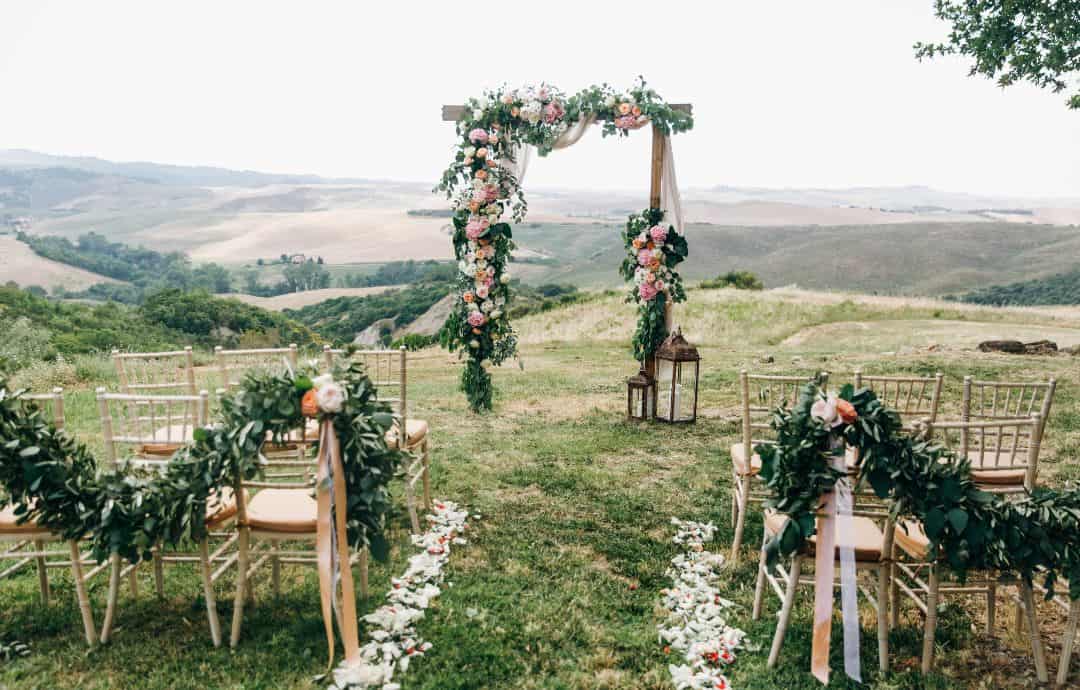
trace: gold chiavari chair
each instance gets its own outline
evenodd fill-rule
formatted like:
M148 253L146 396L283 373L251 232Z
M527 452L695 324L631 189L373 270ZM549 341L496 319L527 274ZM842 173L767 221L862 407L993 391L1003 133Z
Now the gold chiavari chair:
M298 348L296 344L291 344L285 348L242 349L227 350L219 346L215 348L215 360L220 379L220 387L228 391L241 384L244 374L255 371L260 371L278 374L288 370L296 371L299 364Z
M143 353L111 351L118 378L121 393L130 394L177 394L196 395L196 388L193 351L191 347L186 347L182 350L176 351Z
M856 390L869 388L883 404L900 414L904 431L912 432L922 420L928 419L932 422L936 421L939 411L943 386L943 374L938 373L930 377L867 375L858 370L854 374L854 385Z
M829 373L823 372L807 376L795 376L752 374L744 370L740 372L741 440L731 446L733 492L732 497L731 514L735 532L731 552L731 561L738 562L749 507L753 503L759 503L765 496L764 491L755 491L753 486L761 467L761 460L754 450L755 445L773 443L773 434L769 421L773 410L782 405L790 409L797 403L802 388L808 383L818 380L823 388L827 385Z
M416 503L416 483L421 482L425 510L431 511L431 501L429 426L426 421L412 417L409 410L407 349L403 346L397 350L357 350L350 356L363 364L365 372L379 391L379 399L390 404L394 414L394 427L387 432L386 439L390 446L407 452L412 459L403 470L404 474L406 498L412 531L419 534L421 528ZM326 346L324 350L324 365L328 370L332 368L335 357L343 357L346 351ZM390 395L384 394L387 390L391 391Z

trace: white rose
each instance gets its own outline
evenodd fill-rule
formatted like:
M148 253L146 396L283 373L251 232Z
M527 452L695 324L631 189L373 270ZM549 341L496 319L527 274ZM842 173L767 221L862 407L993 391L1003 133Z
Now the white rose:
M491 365L491 360L489 359L485 359L481 361L481 366L486 367L490 367Z
M500 283L505 284L509 284L511 277L509 271L504 272L500 278Z
M498 319L502 314L501 310L497 309L494 309L489 315L491 319Z
M493 310L494 306L492 302L486 299L481 306L481 310L485 313L489 313Z
M382 685L388 680L382 666L370 664L362 660L353 665L347 665L343 664L334 670L333 674L336 687L357 687L364 688Z
M333 382L333 378L331 374L328 373L315 377L312 381L314 389L318 389L325 385Z
M503 104L509 105L513 103L513 97L511 93L507 93L502 95L501 100Z
M471 157L475 155L476 151L476 146L468 146L463 149L464 157Z
M614 94L607 96L604 101L605 106L610 107L615 107L617 100Z
M329 382L316 389L316 400L319 407L323 412L333 414L341 411L346 397L344 389L338 384L333 382Z
M478 121L482 119L484 112L482 108L474 108L472 112L473 119Z
M469 347L474 349L479 348L480 343L477 340L473 339L473 340L469 341Z

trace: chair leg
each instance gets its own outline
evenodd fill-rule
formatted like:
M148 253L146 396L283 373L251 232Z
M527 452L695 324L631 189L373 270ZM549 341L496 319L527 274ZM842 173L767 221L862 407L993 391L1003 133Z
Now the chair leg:
M200 544L200 563L209 624L213 644L216 648L221 646L221 632L212 578L209 550L207 538L203 538Z
M1064 635L1062 647L1062 651L1055 683L1060 687L1066 683L1070 669L1071 659L1074 648L1078 624L1080 621L1080 601L1072 601L1070 605L1068 621Z
M425 436L422 445L423 476L422 479L424 503L426 512L431 512L433 507L432 502L430 472L430 455L428 438Z
M1030 633L1030 637L1038 681L1044 684L1048 682L1048 673L1041 638L1040 630L1037 622L1034 597L1031 584L1024 582L1021 586L1021 594L1025 616Z
M988 586L987 597L987 605L986 618L987 616L986 633L989 636L993 636L996 619L996 592L997 590L996 583L991 582Z
M740 477L739 484L739 492L740 496L734 537L731 550L731 559L732 563L737 564L739 559L739 553L744 532L746 519L749 507L749 477Z
M93 648L97 643L97 633L93 619L85 584L79 547L77 541L71 541L69 544L71 555L72 576L75 584L77 599L84 628L84 634L88 645Z
M359 580L361 597L366 600L369 596L368 581L368 570L369 562L368 549L364 548L359 555Z
M771 669L775 667L789 625L796 592L798 586L801 567L801 555L797 553L793 557L782 607L767 663L767 668Z
M924 634L921 670L923 675L928 675L932 667L933 661L937 619L937 612L939 592L939 574L936 564L930 564L928 568L927 607Z
M164 598L164 570L163 559L160 552L160 545L152 554L153 560L153 565L155 584L155 589L156 595L160 598Z
M134 564L129 570L129 585L132 597L137 599L138 595L138 577L137 579L138 564Z
M36 564L39 581L39 586L43 605L48 605L50 598L50 587L47 573L46 558L44 555L40 555L36 557ZM34 543L35 550L40 554L44 554L45 546L45 542L37 539Z
M248 528L240 528L238 539L238 549L236 583L236 589L230 641L230 647L235 648L239 642L247 585L248 575L247 571L249 554L249 540L250 536Z
M411 483L407 470L405 475L405 488L407 508L409 515L412 534L420 534L420 524L417 512L416 503L416 498L414 488Z
M113 553L110 557L111 564L106 611L100 636L101 643L106 644L110 640L113 625L118 596L119 584L122 566L122 562L119 553Z
M889 577L889 624L890 630L896 628L899 624L900 595L901 591L898 584L898 579L900 571L896 561L898 551L894 544L892 551L892 557L889 566L890 570Z
M752 616L752 620L759 620L761 615L766 581L767 560L764 546L768 537L767 532L763 538L759 559L753 604Z
M889 626L890 593L891 563L883 563L878 567L877 612L879 659L879 667L882 673L889 672Z
M281 565L280 558L278 554L279 548L279 542L274 539L271 543L272 554L271 557L272 581L272 588L275 599L280 597L280 587Z

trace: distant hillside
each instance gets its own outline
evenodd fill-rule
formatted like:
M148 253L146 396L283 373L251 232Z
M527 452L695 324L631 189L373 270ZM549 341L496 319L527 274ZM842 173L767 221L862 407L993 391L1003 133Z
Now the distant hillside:
M29 246L10 235L0 235L0 285L11 281L23 287L38 286L52 293L57 287L69 291L79 291L87 289L92 285L104 283L119 283L112 278L37 255Z
M1076 305L1080 305L1080 267L1067 273L1057 274L1044 278L988 287L960 296L963 301L971 303L1001 306Z

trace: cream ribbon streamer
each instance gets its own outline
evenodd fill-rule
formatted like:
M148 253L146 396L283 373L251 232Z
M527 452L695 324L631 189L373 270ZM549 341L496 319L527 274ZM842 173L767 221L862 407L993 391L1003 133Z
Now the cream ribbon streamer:
M328 671L333 668L335 649L334 622L336 618L344 649L346 662L355 663L360 661L356 599L351 569L346 524L347 495L339 442L331 418L323 418L320 423L319 457L317 476L317 548L321 601L329 655Z
M845 476L837 481L836 488L825 497L824 516L819 519L815 560L815 601L811 659L811 673L826 686L829 681L829 656L835 574L835 567L838 533L841 567L841 591L844 638L845 672L854 680L861 682L859 651L859 627L857 603L857 584L853 542L852 501L849 479ZM834 433L829 440L828 458L831 468L846 472L843 437Z

